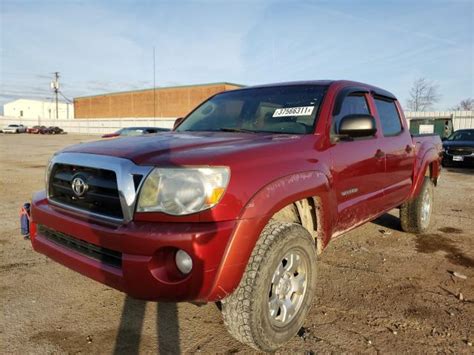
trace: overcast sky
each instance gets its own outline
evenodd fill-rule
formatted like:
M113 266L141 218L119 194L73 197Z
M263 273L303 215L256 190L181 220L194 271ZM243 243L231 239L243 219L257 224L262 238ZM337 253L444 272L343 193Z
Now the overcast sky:
M116 91L148 88L153 85L153 47L156 48L156 86L166 86L228 81L247 85L273 82L315 79L350 79L369 83L393 91L405 105L410 86L417 77L425 77L437 83L442 97L436 108L444 110L467 97L474 97L474 0L430 1L235 1L160 1L154 0L116 1L19 1L1 0L0 105L17 98L52 99L49 83L54 71L60 71L63 94L70 98Z

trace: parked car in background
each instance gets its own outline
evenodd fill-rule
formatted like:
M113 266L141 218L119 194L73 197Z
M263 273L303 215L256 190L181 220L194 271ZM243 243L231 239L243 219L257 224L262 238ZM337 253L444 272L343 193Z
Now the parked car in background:
M34 134L45 134L49 133L49 131L47 127L45 126L36 125L36 126L31 127L27 129L27 133Z
M444 166L455 165L474 166L474 129L461 129L463 130L458 130L453 133L447 138L443 140L443 158L442 162Z
M113 138L123 136L138 136L148 134L152 134L162 132L170 131L171 130L166 128L150 127L127 127L119 130L113 133L103 135L102 138Z
M64 130L57 126L52 126L48 127L48 133L51 134L60 134L64 133Z
M2 129L3 133L26 133L27 127L21 124L11 124L6 127Z

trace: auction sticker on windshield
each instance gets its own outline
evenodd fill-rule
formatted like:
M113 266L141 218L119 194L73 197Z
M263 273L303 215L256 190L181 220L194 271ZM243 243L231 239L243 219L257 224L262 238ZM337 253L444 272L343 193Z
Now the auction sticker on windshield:
M281 117L302 116L310 116L314 110L314 106L304 106L302 107L296 107L280 108L275 110L273 114L273 117Z

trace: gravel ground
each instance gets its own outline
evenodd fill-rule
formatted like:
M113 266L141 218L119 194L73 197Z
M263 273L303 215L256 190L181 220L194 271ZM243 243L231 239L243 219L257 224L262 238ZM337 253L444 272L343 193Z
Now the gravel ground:
M430 234L414 235L401 232L396 210L333 241L319 260L319 286L312 310L299 334L280 352L317 353L341 352L388 353L473 353L474 332L474 169L445 169L435 195L434 223ZM161 353L190 352L220 353L253 352L228 335L216 305L210 304L200 307L191 304L149 303L130 299L121 293L86 278L34 252L28 242L23 240L19 234L18 212L20 204L29 199L32 192L43 188L44 169L50 155L60 148L73 143L95 139L90 136L68 135L54 136L0 135L0 213L2 224L0 228L0 303L1 307L0 344L2 353ZM453 276L454 272L464 275L466 279Z

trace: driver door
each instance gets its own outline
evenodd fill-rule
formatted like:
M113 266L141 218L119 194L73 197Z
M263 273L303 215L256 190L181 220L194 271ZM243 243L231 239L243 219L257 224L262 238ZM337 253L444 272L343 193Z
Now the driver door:
M377 124L377 132L375 136L349 140L340 140L333 145L330 152L332 175L334 179L334 188L336 196L338 214L338 218L335 229L335 234L339 234L369 219L381 211L384 190L383 181L383 176L385 168L385 156L382 151L378 119ZM369 104L369 96L365 93L356 93L346 96L343 100L339 114L332 117L331 134L336 135L338 124L342 117L352 114L373 114Z

